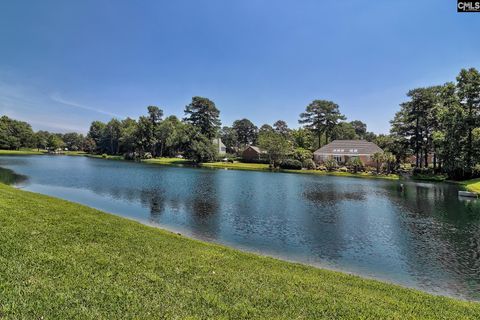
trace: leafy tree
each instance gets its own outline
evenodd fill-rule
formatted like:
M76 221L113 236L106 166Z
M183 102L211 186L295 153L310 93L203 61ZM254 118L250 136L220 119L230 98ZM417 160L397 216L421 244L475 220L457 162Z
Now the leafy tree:
M206 98L196 96L192 98L192 102L186 106L185 111L186 116L185 121L191 124L199 129L201 134L205 136L209 139L212 139L216 136L221 123L219 117L220 111L216 107L213 101Z
M428 155L433 151L433 132L435 132L438 126L437 118L438 108L440 104L440 97L441 87L435 86L436 87L420 88L410 90L407 95L411 100L401 104L401 110L396 114L392 124L391 133L400 138L406 139L410 141L410 147L415 155L416 159L416 167L428 166Z
M367 125L363 122L359 120L353 120L355 121L351 121L350 123L354 129L355 132L357 136L361 139L365 139L365 138L367 131Z
M84 142L84 138L83 135L75 132L70 132L72 133L65 133L62 138L65 144L65 147L69 149L67 150L75 151L82 150Z
M37 133L36 131L34 138L35 142L35 146L36 146L38 150L47 148L48 139L50 135L50 133L46 131L38 131Z
M258 139L260 148L266 151L269 161L272 167L277 167L280 161L284 159L287 154L291 152L291 146L289 142L283 135L272 130L273 131L267 131L260 133Z
M122 124L119 120L115 119L111 119L107 124L105 128L104 135L104 137L107 143L107 150L109 154L119 154L120 148L120 141L122 134L121 129L122 131Z
M224 126L220 131L220 136L222 141L225 145L227 149L228 152L232 153L236 151L238 146L239 146L238 137L236 130L232 127Z
M148 116L152 125L153 126L158 125L162 120L163 114L163 110L156 106L148 106L147 108L148 112Z
M290 128L289 130L288 125L285 121L281 120L277 120L273 125L273 127L276 132L281 134L285 136L286 137L288 137L290 133Z
M94 153L96 149L96 145L94 140L91 138L87 137L84 139L83 150L84 151L88 153Z
M141 154L154 150L156 145L157 141L153 124L150 117L144 116L140 116L138 121L136 130L135 134L136 140L136 145Z
M191 128L188 140L184 154L187 158L197 163L207 162L214 160L217 153L217 151L212 143L212 139L201 133L199 129Z
M321 100L315 100L307 106L305 112L300 114L300 118L299 123L305 125L305 127L313 131L317 135L319 147L321 144L321 140L322 134L325 134L325 143L327 144L330 136L334 128L337 124L339 120L345 120L346 118L340 113L338 105L331 101Z
M293 152L293 158L303 163L304 161L308 159L312 159L313 155L313 154L310 150L302 148L295 148Z
M344 140L353 140L358 138L358 137L352 124L347 122L339 122L334 128L332 133L332 137L333 139Z
M120 153L124 153L134 152L136 147L136 136L137 124L136 120L127 117L127 118L121 121L120 128L120 136L118 141Z
M100 121L94 121L91 125L89 131L87 135L87 137L93 140L95 144L95 152L99 154L103 153L106 151L107 147L107 142L105 138L105 134L106 124Z
M238 143L242 145L250 145L254 143L257 139L258 133L258 129L250 120L246 119L240 119L242 120L237 120L233 122L233 126L232 127L233 129L236 133Z
M176 155L183 147L188 140L187 127L188 126L183 123L175 116L169 116L161 123L157 132L157 136L161 146L160 149L160 156L166 154L170 156Z
M63 141L59 136L55 134L51 134L48 139L47 144L47 148L50 150L55 151L58 149L63 147L64 146L64 142Z
M315 148L315 139L310 130L303 128L298 128L300 129L295 129L291 130L290 135L291 138L295 147L298 148L309 149L307 150L313 151Z
M391 135L379 134L374 140L373 142L379 146L379 147L385 151L395 152L395 140L394 136Z
M463 68L457 78L457 89L461 104L465 110L466 116L465 122L467 133L467 138L465 148L465 164L469 172L473 165L473 156L475 153L473 142L473 130L479 124L480 106L480 73L474 67L467 70Z
M0 119L0 148L5 149L18 149L22 147L33 147L35 144L34 135L33 131L31 127L28 123L8 118L7 116L2 116Z
M274 131L273 127L268 124L263 124L260 128L258 134L259 132L259 135L263 133L269 132L273 132Z

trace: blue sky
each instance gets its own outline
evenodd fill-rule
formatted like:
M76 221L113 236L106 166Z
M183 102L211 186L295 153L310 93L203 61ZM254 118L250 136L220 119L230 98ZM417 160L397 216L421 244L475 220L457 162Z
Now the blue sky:
M183 116L184 108L194 94L211 98L220 110L223 124L230 125L234 120L247 117L259 126L280 119L286 120L291 127L298 127L298 116L313 99L335 100L349 120L359 119L367 123L369 130L379 133L389 132L389 123L408 89L452 81L463 66L480 68L479 13L460 14L456 12L456 0L312 1L213 0L139 1L104 0L48 1L0 1L0 113L29 122L37 129L86 132L91 121L130 116L135 118L145 113L147 105L159 105L168 114Z

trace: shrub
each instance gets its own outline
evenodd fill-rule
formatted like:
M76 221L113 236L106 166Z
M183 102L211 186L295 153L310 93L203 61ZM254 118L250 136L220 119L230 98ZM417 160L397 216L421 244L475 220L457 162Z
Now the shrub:
M280 168L283 169L290 169L299 170L302 168L302 164L300 161L293 159L286 159L280 162Z
M328 171L332 171L336 169L338 166L338 164L336 160L332 158L331 158L324 160L324 165Z
M353 157L348 160L347 165L354 173L358 173L356 172L363 170L364 165L362 161L357 157Z
M104 155L103 153L101 157L103 158L107 158L108 156L108 155L104 153Z
M149 152L145 152L142 157L142 159L152 159L152 154Z
M318 170L323 171L327 171L327 168L323 165L321 165L317 167Z
M348 168L344 166L342 167L340 167L339 170L341 172L348 172Z
M299 161L304 162L305 160L312 159L313 155L311 151L307 149L301 148L296 148L293 152L293 158Z
M314 161L311 159L307 159L303 161L302 166L307 169L312 170L316 169L316 165Z

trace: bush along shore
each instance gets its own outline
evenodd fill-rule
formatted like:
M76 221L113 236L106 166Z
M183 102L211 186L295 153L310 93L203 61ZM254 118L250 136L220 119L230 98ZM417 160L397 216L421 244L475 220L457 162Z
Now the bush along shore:
M159 318L220 319L253 319L476 319L480 318L480 304L427 294L419 291L343 273L325 270L242 252L219 245L201 242L70 202L24 191L0 184L0 315L7 319L121 319L131 318L144 319Z

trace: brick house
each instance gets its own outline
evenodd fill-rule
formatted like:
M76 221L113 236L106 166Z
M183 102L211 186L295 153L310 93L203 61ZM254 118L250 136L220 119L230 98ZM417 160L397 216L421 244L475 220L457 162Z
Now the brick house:
M254 146L248 146L242 153L242 158L245 160L260 160L265 159L266 155L266 152L258 147Z
M337 161L338 164L345 164L351 157L358 157L366 166L374 166L377 164L370 158L375 152L383 153L383 150L374 143L363 140L335 140L330 143L322 147L314 152L314 161L319 164L323 163L326 159L333 158Z

